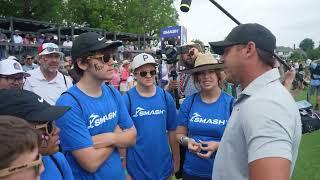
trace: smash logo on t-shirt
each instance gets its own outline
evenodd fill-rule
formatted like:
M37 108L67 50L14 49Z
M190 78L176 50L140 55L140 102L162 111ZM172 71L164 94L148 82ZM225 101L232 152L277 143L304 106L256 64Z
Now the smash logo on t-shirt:
M198 112L194 112L196 113L193 113L193 115L190 119L190 122L200 123L209 124L221 125L225 125L227 124L227 120L213 119L202 118L200 114Z
M139 107L137 107L136 110L135 115L134 113L133 117L140 117L144 116L157 115L164 114L164 110L148 110L148 111L143 108Z
M114 119L117 115L117 111L113 111L115 112L111 112L107 115L103 115L105 116L101 117L98 115L94 113L91 114L89 118L89 121L90 125L88 126L88 130L89 129L100 126L101 125L109 120Z

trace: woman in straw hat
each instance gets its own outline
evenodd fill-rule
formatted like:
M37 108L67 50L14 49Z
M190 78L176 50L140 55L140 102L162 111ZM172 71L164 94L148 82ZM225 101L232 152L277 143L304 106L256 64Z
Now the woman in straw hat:
M215 154L232 110L233 97L222 91L219 85L223 80L221 74L224 65L220 63L210 54L199 54L195 62L195 67L187 70L184 72L192 74L195 84L199 91L199 92L187 97L180 107L178 119L177 136L179 143L187 147L186 157L183 168L184 172L183 179L187 180L191 180L195 179L200 180L211 180L213 166Z

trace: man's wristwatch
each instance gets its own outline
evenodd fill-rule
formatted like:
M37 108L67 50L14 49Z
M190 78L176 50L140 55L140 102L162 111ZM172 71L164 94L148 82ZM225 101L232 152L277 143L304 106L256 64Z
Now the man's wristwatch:
M181 145L186 146L188 145L188 142L190 138L186 136L182 136L181 138L180 136L179 142Z

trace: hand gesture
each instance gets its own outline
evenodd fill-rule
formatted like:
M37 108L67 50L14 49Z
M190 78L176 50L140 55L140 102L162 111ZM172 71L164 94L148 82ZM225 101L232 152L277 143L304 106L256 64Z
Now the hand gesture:
M196 153L201 151L201 147L200 149L201 144L196 142L195 141L194 139L190 138L188 141L188 148L190 152L195 153Z
M219 142L209 141L200 141L200 148L202 151L206 151L206 153L204 153L198 152L197 155L202 158L206 159L210 158L213 153L216 152L219 146Z

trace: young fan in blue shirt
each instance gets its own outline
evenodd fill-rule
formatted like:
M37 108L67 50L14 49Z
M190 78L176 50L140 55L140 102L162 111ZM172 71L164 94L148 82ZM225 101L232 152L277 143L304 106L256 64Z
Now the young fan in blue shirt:
M71 110L68 112L56 122L60 130L61 146L72 169L75 179L79 180L84 179L104 180L108 179L125 180L125 174L121 164L118 148L125 148L135 143L136 130L125 106L120 93L113 88L103 83L112 79L113 71L113 54L118 46L122 44L121 42L107 42L105 38L98 34L93 32L89 32L80 35L74 41L71 52L72 57L74 61L74 68L81 76L80 81L72 87L58 99L57 104L70 106Z
M180 107L178 118L179 119L177 131L177 138L181 144L187 146L188 150L186 153L186 157L183 168L184 172L183 179L188 180L211 180L215 154L231 113L232 107L233 97L222 91L218 84L223 83L221 76L221 71L224 66L216 61L211 54L199 54L195 62L195 67L186 71L185 73L192 73L196 86L199 88L199 92L187 97Z
M177 124L176 121L177 115L175 105L172 96L167 92L155 85L156 65L154 58L150 55L145 53L141 53L133 58L131 66L138 84L133 88L123 95L124 99L137 131L137 141L135 145L127 149L126 166L129 174L133 180L164 180L171 176L173 172L179 170L179 163L180 159L179 154L179 147L175 138L176 134L175 132Z
M42 156L42 161L44 168L44 170L39 179L46 180L75 180L70 167L65 157L62 153L58 152L59 148L59 134L60 130L55 125L54 121L60 117L71 108L68 107L52 106L42 99L41 97L30 91L15 89L11 89L6 92L2 91L0 94L1 99L7 98L12 100L10 101L2 101L0 104L0 114L10 115L22 118L29 122L39 133L41 141L40 143L39 152Z

